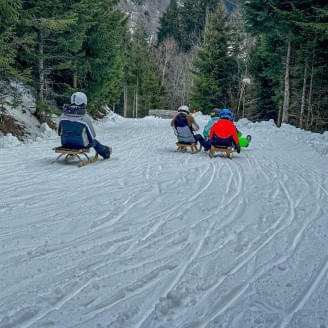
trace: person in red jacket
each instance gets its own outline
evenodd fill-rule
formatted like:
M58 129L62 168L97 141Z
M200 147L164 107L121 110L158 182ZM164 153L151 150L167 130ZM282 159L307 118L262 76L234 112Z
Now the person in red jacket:
M220 119L213 125L210 131L209 138L209 145L229 147L235 146L234 147L239 154L240 152L240 146L237 133L237 129L232 120L232 113L230 109L222 109L219 115Z

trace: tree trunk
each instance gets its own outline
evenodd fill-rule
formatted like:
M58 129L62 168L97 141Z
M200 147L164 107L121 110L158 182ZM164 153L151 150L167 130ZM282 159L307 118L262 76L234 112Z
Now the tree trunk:
M162 72L162 78L161 85L164 86L165 77L167 65L168 63L168 52L169 52L168 48L168 44L166 44L164 50L165 48L165 55L163 67Z
M240 95L237 108L237 113L236 111L237 116L239 115L240 107L242 100L244 92L245 86L245 82L242 82L241 90L240 91Z
M138 100L139 84L139 79L137 79L136 91L135 96L135 112L136 116L134 117L138 118Z
M207 5L206 8L205 20L204 29L204 43L206 42L206 38L209 22L209 9Z
M133 118L137 117L135 116L135 112L136 98L136 90L134 90L133 97L134 98L133 101L132 116Z
M289 119L289 111L290 91L290 69L291 49L291 42L289 38L288 42L287 55L286 60L285 79L284 99L283 110L282 122L284 123L288 123Z
M124 112L123 114L125 118L127 117L128 107L128 93L127 86L125 85L123 90L124 92L124 103L123 107Z
M306 89L307 79L307 75L308 63L307 61L305 62L304 73L303 87L302 96L301 104L300 119L300 124L299 122L300 128L303 128L303 120L305 104Z
M281 122L282 112L282 108L280 104L279 109L278 115L277 126L280 127L281 126Z
M244 94L242 100L242 118L245 118L245 102L246 90L244 90Z
M44 103L45 97L45 79L44 58L44 47L42 31L39 31L39 43L38 47L39 53L38 63L39 73L39 88L38 92L39 100L39 105L37 105L36 110L36 116L39 120L41 123L45 122L44 111L43 113L42 104Z
M40 32L39 39L39 98L40 102L44 102L44 83L45 79L44 66L44 46L43 41L42 32Z
M314 66L314 52L313 54L312 65L311 72L310 85L309 89L308 102L308 110L306 122L306 128L308 129L310 125L310 118L311 116L311 121L313 120L312 105L312 100L313 84Z
M74 71L73 74L73 89L77 89L78 83L78 76L76 71Z

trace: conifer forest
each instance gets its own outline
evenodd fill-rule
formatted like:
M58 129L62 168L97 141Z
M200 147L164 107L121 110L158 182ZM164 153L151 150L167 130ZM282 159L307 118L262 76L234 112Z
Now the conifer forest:
M141 19L131 26L129 16L120 8L118 0L0 0L0 108L5 98L8 82L15 80L33 87L37 98L36 116L42 123L53 113L58 113L74 90L81 90L88 94L90 111L94 117L101 116L103 107L108 106L114 111L126 117L145 117L151 109L175 109L182 104L187 104L194 110L199 110L206 114L214 108L231 108L236 118L246 117L250 120L274 120L278 127L284 122L310 131L322 132L328 129L328 2L320 0L233 0L229 1L213 0L171 0L159 21L156 31L149 33ZM134 0L135 4L141 6L143 1Z

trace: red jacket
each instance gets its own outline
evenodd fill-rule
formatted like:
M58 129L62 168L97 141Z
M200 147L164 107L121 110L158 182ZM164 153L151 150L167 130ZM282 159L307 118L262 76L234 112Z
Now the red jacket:
M224 139L233 136L233 139L236 144L239 144L239 142L237 134L237 130L233 122L227 119L219 119L212 127L210 131L209 138L210 139L212 139L214 134L218 137Z

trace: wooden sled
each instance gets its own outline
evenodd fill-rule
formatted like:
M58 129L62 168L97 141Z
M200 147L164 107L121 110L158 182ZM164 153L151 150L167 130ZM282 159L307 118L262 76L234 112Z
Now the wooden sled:
M88 155L87 154L90 150L89 148L81 149L70 149L62 147L56 147L52 149L55 151L55 152L61 154L57 157L56 161L59 161L62 156L65 156L65 162L68 162L75 159L75 158L79 159L79 163L78 166L81 167L91 164L97 161L98 157L98 153L95 154L94 158L90 159ZM87 160L83 161L79 155L83 155Z
M216 152L225 152L228 158L231 159L232 159L232 155L233 151L232 147L217 147L212 145L210 150L209 153L210 158L212 158L214 157Z
M177 149L178 152L183 152L187 151L187 148L190 148L192 154L194 154L200 151L201 151L201 145L199 150L197 146L195 143L191 144L184 144L177 142L176 144L178 148Z

